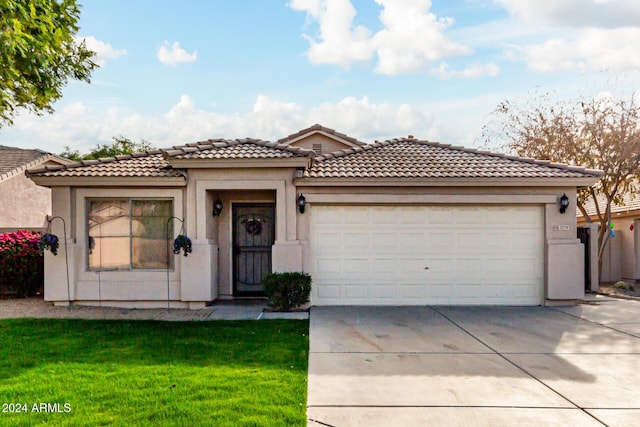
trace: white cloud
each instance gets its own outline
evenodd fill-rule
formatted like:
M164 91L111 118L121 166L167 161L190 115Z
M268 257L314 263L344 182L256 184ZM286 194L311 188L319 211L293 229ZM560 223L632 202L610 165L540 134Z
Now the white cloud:
M93 36L86 36L88 37L78 38L79 41L85 41L87 49L97 52L93 59L99 66L103 66L106 64L106 60L114 60L119 58L127 53L125 49L116 49L110 44L103 41L97 39Z
M404 104L373 103L369 98L347 97L336 103L325 103L310 107L304 107L296 103L278 101L263 95L258 96L251 109L246 112L222 114L198 108L189 95L184 95L166 113L154 116L146 115L124 108L95 109L83 103L70 104L52 114L39 117L31 114L25 114L17 118L14 125L4 135L15 146L36 147L59 153L65 144L85 152L98 143L111 143L113 136L123 135L134 140L143 138L158 147L166 147L218 137L233 138L252 137L270 140L276 140L316 123L321 124L365 141L410 135L427 138L434 121L429 112Z
M547 2L536 0L494 0L495 3L504 7L510 15L509 22L519 24L523 27L533 26L541 30L537 37L518 41L516 45L513 40L505 40L505 56L510 59L524 62L530 70L541 72L556 72L560 71L583 72L607 70L615 71L640 70L640 3L636 0L556 0Z
M307 55L310 61L315 64L333 64L347 68L354 63L369 62L376 54L377 58L376 72L387 74L398 74L424 72L437 60L447 57L468 54L471 50L464 45L452 42L444 35L444 31L453 24L453 18L440 18L430 12L431 0L374 0L384 8L379 17L383 28L376 33L363 26L354 26L353 22L357 12L349 0L291 0L288 4L292 9L307 12L307 18L319 22L320 31L317 38L304 34L310 45Z
M488 63L484 64L478 63L473 64L468 67L461 70L451 70L446 63L442 63L436 68L431 68L430 73L443 79L454 78L474 78L486 76L496 77L500 72L500 67L493 63Z
M467 54L471 52L468 47L452 42L442 32L453 24L453 18L439 18L429 11L431 4L431 0L374 0L384 8L380 15L380 21L385 27L374 35L372 41L378 57L377 71L384 74L393 74L410 73L423 71L434 61L447 57Z
M157 56L160 62L166 65L175 66L180 63L186 63L195 62L197 58L197 51L193 51L193 53L189 53L180 46L179 42L175 41L170 45L168 41L165 41L163 45L157 50Z
M591 28L582 30L574 39L570 40L559 38L550 39L540 44L534 44L522 47L517 47L510 52L511 57L525 61L530 69L541 72L551 72L565 70L584 72L606 70L619 71L636 70L640 69L640 28L627 28L613 29Z
M310 62L314 64L320 64L325 63L337 65L347 68L354 62L368 62L372 56L371 33L366 27L360 26L352 28L353 20L357 12L349 0L293 0L288 4L292 9L307 12L309 17L318 21L320 27L319 42L307 35L303 35L310 44L310 49L306 52Z
M585 26L608 27L637 26L640 21L640 3L636 0L555 0L551 1L531 0L494 0L494 2L506 8L511 15L516 16L528 22L540 22L549 24L581 27Z

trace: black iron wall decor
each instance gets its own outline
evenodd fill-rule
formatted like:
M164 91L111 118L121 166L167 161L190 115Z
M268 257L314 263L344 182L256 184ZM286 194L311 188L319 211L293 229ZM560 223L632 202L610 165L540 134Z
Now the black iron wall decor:
M297 205L300 213L302 214L305 212L306 200L302 193L300 193L297 199Z
M567 195L565 194L564 194L560 197L559 202L560 207L559 210L561 214L564 214L569 206L569 199Z
M223 209L223 204L220 198L218 198L214 203L212 212L212 216L215 217L220 215Z

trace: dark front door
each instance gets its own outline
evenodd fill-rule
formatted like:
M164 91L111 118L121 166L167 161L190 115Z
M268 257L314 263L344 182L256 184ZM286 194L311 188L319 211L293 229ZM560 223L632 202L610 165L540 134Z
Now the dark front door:
M577 236L584 245L584 267L585 287L585 291L590 291L591 289L590 256L590 229L585 227L586 228L577 228Z
M233 204L233 291L235 296L258 296L263 295L264 288L262 282L264 276L271 273L272 257L272 246L275 240L275 209L274 204Z

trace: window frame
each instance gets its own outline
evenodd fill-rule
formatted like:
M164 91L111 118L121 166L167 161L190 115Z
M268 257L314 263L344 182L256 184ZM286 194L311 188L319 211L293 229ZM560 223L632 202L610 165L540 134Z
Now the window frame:
M169 252L169 266L162 268L133 268L133 241L132 230L133 212L132 205L134 201L171 201L170 214L171 216L167 218L167 221L175 216L175 197L141 197L121 196L113 195L115 196L95 197L85 197L85 221L84 219L86 249L85 247L85 271L90 272L99 272L103 271L120 272L158 272L175 271L175 264L174 259ZM129 265L128 268L113 268L91 267L90 264L89 225L91 208L91 203L95 201L126 201L128 205L128 241L128 261ZM175 226L172 221L169 232L172 237L174 233ZM170 241L167 241L167 245L170 245Z

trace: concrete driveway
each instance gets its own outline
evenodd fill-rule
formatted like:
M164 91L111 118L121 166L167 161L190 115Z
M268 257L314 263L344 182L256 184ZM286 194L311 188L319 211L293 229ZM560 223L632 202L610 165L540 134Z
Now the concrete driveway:
M589 304L566 307L314 307L311 312L308 399L309 426L377 426L436 425L459 426L532 426L551 425L574 426L631 426L640 424L640 302L599 297Z

